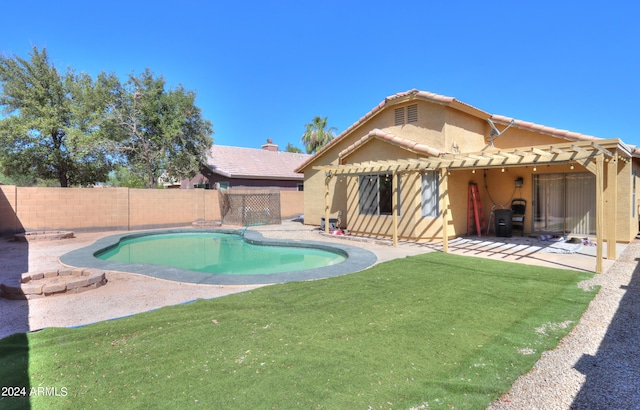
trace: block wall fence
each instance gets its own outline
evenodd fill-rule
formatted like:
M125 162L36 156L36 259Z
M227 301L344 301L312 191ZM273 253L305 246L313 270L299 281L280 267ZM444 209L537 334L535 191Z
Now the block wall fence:
M192 190L172 189L156 190L121 188L62 188L18 187L10 185L0 185L0 236L7 236L25 232L47 230L98 231L122 231L183 226L189 225L198 220L221 220L217 190L191 189ZM303 192L293 191L280 191L282 219L293 218L303 213Z

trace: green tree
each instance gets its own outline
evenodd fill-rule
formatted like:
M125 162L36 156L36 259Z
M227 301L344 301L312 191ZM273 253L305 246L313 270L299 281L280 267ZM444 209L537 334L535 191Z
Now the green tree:
M335 136L336 127L331 127L327 129L327 117L321 118L323 117L315 116L312 122L305 125L306 129L301 138L302 143L305 145L307 154L311 154L314 153L331 141Z
M133 175L130 171L128 167L124 165L117 165L113 171L109 175L107 182L109 186L117 187L140 188L145 188L146 184L144 180L138 175Z
M2 88L0 95L0 105L4 117L0 122L0 154L3 171L7 176L30 175L44 180L55 179L63 187L74 185L85 185L105 181L113 163L108 147L99 126L106 106L107 89L115 83L115 76L103 74L95 82L87 74L77 74L69 68L65 75L61 75L49 59L45 48L41 51L34 47L28 60L18 57L0 56L0 84Z
M201 111L195 104L196 92L185 90L181 85L174 89L165 89L165 79L156 76L147 68L140 76L129 75L129 80L118 88L110 108L112 116L109 125L104 127L113 135L117 135L116 150L122 155L132 174L143 177L147 188L155 188L161 176L181 179L195 175L206 160L206 154L213 142L211 135L213 134L212 124L202 117Z
M299 148L290 143L288 143L285 149L285 152L294 153L302 153L302 150Z

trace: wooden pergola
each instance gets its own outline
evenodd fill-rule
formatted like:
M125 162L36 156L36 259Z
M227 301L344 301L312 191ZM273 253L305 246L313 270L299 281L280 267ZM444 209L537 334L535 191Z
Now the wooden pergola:
M603 240L607 239L607 259L616 260L616 212L611 212L611 219L607 223L605 232L604 214L605 192L604 188L605 178L607 182L607 195L606 200L610 209L617 209L617 163L619 159L629 161L631 156L628 148L617 139L574 142L542 146L508 149L489 149L474 153L444 154L439 156L409 159L375 161L347 164L317 166L313 169L325 171L325 222L329 220L329 183L333 176L353 176L377 173L393 174L392 189L393 245L398 246L398 232L397 175L403 173L430 171L440 171L442 192L448 192L448 176L451 171L531 166L535 172L537 166L545 165L572 164L581 165L596 176L596 273L603 273ZM448 244L447 221L449 204L445 194L441 214L443 230L443 250L448 253ZM325 230L330 229L328 221L325 226ZM620 156L619 151L627 155Z

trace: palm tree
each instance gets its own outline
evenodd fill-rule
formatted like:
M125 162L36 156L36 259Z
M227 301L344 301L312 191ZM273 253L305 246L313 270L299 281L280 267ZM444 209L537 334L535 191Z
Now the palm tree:
M311 123L305 124L306 130L300 139L305 146L307 154L311 154L314 153L335 138L335 127L331 127L327 129L327 117L322 118L316 115Z

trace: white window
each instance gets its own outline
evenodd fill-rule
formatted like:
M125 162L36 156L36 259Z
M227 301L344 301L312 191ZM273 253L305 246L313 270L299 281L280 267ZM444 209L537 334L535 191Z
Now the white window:
M363 175L359 177L359 213L365 215L392 215L393 209L393 204L392 200L393 192L392 183L393 175L389 174L382 174L378 175L374 174L372 175ZM398 216L400 213L400 189L398 189L397 199L398 207ZM400 179L398 175L398 186L400 186Z
M431 171L422 174L421 179L421 209L422 217L432 217L434 218L439 216L439 182L438 173Z

